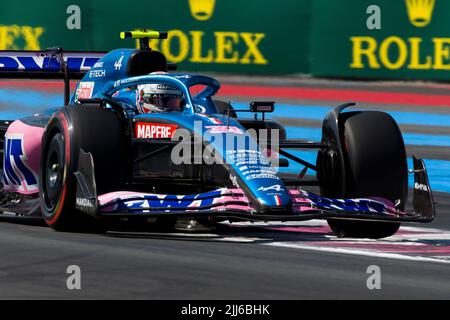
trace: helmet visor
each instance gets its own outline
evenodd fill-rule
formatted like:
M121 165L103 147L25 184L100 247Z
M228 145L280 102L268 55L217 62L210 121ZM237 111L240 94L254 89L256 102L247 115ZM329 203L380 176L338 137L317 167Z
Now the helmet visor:
M173 111L182 109L181 108L181 99L180 95L172 94L149 94L143 96L143 101L145 104L149 104L161 109L166 109L169 111Z

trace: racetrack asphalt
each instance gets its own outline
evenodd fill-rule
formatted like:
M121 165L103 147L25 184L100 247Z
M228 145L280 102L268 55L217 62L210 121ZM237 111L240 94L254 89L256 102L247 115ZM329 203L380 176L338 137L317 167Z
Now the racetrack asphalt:
M324 222L316 220L285 225L279 223L263 224L226 224L214 231L195 233L171 232L172 233L114 231L102 234L60 233L41 225L6 222L0 222L0 299L250 299L450 299L450 193L434 192L437 216L430 224L405 224L395 236L380 240L336 239ZM323 85L328 88L383 91L428 93L446 95L449 91L445 85L413 84L385 85L369 86L365 83L340 81L321 83L316 80L303 80L299 82L292 80L290 86L305 87ZM416 145L407 146L408 151L430 159L449 161L448 147ZM450 115L450 108L419 105L409 107L404 105L376 104L379 110L406 111ZM448 135L448 124L428 126L404 123L406 130L417 134ZM65 272L70 264L81 268L81 290L68 290L65 283L69 275ZM380 266L381 273L381 290L367 289L367 268L372 265ZM282 99L282 104L328 106L341 102L328 99L319 100L299 99ZM288 125L316 128L321 124L315 119L307 119L295 124L289 123L289 117L280 117ZM222 98L245 102L254 99L244 96L227 96ZM266 85L265 80L250 78L245 83ZM225 81L235 84L237 80L225 77ZM7 107L0 100L1 109ZM450 174L443 170L442 176Z

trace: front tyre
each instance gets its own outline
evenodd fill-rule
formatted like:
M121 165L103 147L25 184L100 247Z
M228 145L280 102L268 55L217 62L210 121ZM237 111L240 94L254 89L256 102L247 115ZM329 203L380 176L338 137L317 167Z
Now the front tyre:
M67 113L60 111L50 120L43 138L41 162L40 187L40 197L41 209L45 222L54 229L68 231L78 225L80 221L78 212L74 212L75 177L73 175L76 169L74 162L73 150Z
M374 196L386 198L394 203L400 201L399 209L403 210L406 202L408 189L407 164L405 146L400 130L392 117L386 113L375 111L365 111L363 112L351 112L342 114L340 129L345 165L345 193L338 195L347 198L356 198ZM399 223L368 221L359 221L339 219L329 219L328 222L331 228L339 237L382 238L395 234L399 228Z
M40 181L40 199L41 211L45 221L52 228L59 231L95 232L102 231L104 226L101 220L92 217L76 209L75 203L77 182L74 174L78 169L79 149L92 153L94 161L97 190L104 193L109 188L120 187L125 166L123 160L123 136L121 124L116 114L112 111L93 106L69 106L63 108L54 115L49 122L43 137L42 146Z

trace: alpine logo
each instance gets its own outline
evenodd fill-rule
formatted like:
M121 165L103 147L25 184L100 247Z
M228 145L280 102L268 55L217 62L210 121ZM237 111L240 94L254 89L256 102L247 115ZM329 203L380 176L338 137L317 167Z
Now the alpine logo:
M263 191L264 192L269 191L273 191L271 190L279 192L283 190L285 190L280 186L282 185L276 184L278 185L273 185L269 187L261 187L257 190L259 191Z
M37 176L26 164L27 157L24 151L23 142L23 134L5 134L4 151L4 162L3 181L5 185L16 187L18 191L32 192L38 190L38 181Z
M137 122L135 126L135 137L139 139L167 139L171 138L178 126L175 124L157 123Z

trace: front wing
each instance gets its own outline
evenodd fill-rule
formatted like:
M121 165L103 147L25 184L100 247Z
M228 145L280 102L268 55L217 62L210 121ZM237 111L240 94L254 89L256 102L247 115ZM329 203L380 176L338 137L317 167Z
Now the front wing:
M185 195L175 195L144 193L128 191L121 191L104 194L97 196L96 191L91 188L93 181L79 171L76 174L78 182L76 205L78 209L94 216L111 217L131 217L192 216L212 216L220 218L233 218L257 221L293 221L315 219L339 218L407 222L405 221L426 222L432 221L435 215L433 199L425 167L423 160L413 158L415 179L414 186L413 212L407 213L397 209L394 203L384 198L374 197L347 199L340 199L328 198L300 189L289 190L292 206L283 210L275 210L270 214L261 214L241 189L231 189L223 188L199 194ZM85 161L85 165L90 166Z

